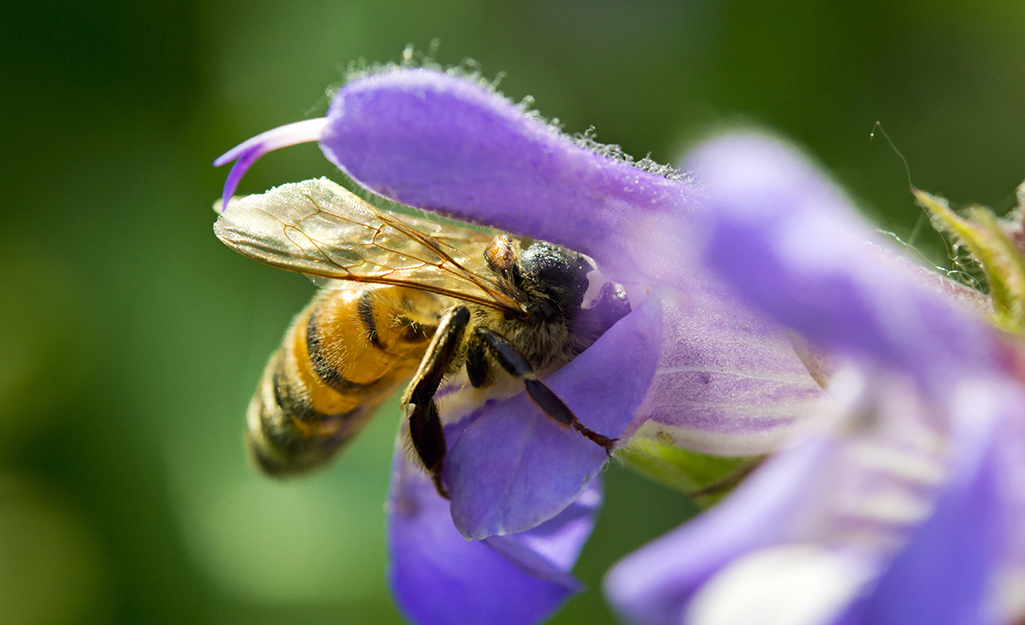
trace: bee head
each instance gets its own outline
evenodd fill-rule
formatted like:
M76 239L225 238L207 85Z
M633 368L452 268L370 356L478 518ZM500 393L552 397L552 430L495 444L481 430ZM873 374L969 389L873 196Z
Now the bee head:
M513 287L528 294L534 301L532 313L544 320L580 307L588 285L587 274L596 268L588 257L558 245L541 241L526 240L521 243L507 235L498 235L490 242L484 253L485 260L493 271L510 282Z
M535 241L521 251L510 271L510 277L515 286L542 300L547 300L563 313L580 307L588 285L587 274L596 268L590 259L583 255L557 245L540 241Z

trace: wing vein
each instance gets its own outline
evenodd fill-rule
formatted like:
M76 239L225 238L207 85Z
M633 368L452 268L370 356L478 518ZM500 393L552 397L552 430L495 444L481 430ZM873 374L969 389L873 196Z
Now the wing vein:
M237 199L219 219L214 231L224 242L241 253L267 264L319 278L404 286L493 308L517 316L525 314L525 303L518 292L484 267L483 252L493 234L458 224L444 225L418 217L387 215L333 182L323 178L278 187L264 194Z

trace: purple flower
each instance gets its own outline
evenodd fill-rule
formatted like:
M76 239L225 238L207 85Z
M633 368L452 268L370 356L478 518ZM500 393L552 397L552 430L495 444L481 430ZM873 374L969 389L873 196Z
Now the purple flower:
M326 156L362 187L404 204L566 246L592 256L606 279L623 284L631 302L631 311L616 322L621 300L607 296L594 310L612 325L596 343L545 381L588 427L625 443L646 440L722 455L764 454L786 440L824 395L782 327L751 310L689 257L691 222L703 203L702 193L686 179L568 137L476 81L431 69L397 69L355 79L336 93L326 117L285 126L254 137L218 159L216 165L237 161L228 177L222 202L227 206L244 172L264 153L286 145L317 140ZM598 503L595 479L607 459L603 450L578 435L561 430L521 395L490 403L462 418L445 422L449 447L445 475L452 501L446 502L397 454L389 502L389 535L392 547L391 581L399 604L416 623L532 623L544 617L578 586L568 574L590 529Z
M830 183L790 148L762 137L732 136L712 141L691 155L688 164L704 182L709 209L697 217L706 263L750 303L844 364L828 386L833 399L815 420L817 427L763 465L720 506L620 561L606 578L606 594L629 622L646 625L688 623L1018 623L1025 615L1025 388L1013 364L1013 352L973 307L953 296L961 291L938 277L926 277L890 253Z

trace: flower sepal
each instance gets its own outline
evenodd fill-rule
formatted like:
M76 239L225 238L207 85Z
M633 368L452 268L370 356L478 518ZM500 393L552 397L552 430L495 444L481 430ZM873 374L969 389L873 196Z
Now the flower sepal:
M1002 329L1018 334L1025 332L1025 257L1021 246L1014 244L1015 228L1020 238L1022 233L1021 218L1009 220L999 220L990 210L980 206L974 206L968 209L963 217L953 211L945 199L914 188L915 199L928 211L937 230L953 236L956 242L964 246L972 257L982 268L989 286L989 292L994 314L994 323Z
M620 457L627 466L648 478L685 493L699 508L707 508L732 492L733 488L763 460L764 456L727 457L703 454L642 436L635 436L621 452Z

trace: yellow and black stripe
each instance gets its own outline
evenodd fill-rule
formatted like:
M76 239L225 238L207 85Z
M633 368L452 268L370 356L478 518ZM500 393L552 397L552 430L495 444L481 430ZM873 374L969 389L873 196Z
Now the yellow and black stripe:
M419 291L395 286L368 286L346 283L337 288L322 290L294 321L286 333L282 346L272 355L249 408L247 445L260 468L270 475L283 476L305 472L329 461L359 430L373 413L416 369L426 349L445 304L439 297Z

